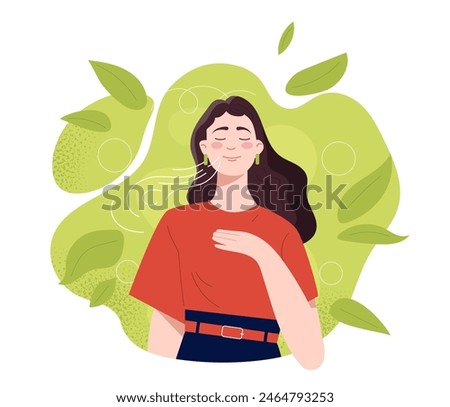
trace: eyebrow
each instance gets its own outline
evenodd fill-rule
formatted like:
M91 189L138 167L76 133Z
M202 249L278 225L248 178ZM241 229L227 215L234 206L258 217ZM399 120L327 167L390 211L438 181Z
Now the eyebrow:
M222 127L216 128L212 133L216 132L215 131L223 130L227 130L230 129L226 126L224 126Z
M237 131L244 130L248 132L251 133L250 130L244 127L240 127L240 126L235 129L239 130Z

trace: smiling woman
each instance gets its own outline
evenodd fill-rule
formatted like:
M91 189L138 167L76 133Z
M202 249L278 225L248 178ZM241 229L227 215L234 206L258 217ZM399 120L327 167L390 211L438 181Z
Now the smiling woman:
M306 197L307 176L301 168L278 155L269 143L261 121L254 107L242 97L214 101L200 119L193 132L191 148L196 163L197 175L188 192L189 205L173 208L165 213L152 237L135 278L130 294L154 308L149 335L148 350L158 354L185 360L220 362L247 361L273 358L281 356L277 344L280 328L294 356L306 368L317 368L322 363L324 350L316 304L317 290L311 269L303 244L314 235L316 227L315 218Z

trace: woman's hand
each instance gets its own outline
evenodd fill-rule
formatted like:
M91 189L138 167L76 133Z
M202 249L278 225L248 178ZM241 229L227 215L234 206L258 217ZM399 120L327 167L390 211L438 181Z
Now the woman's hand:
M244 254L256 260L262 254L268 250L273 250L269 244L259 237L253 234L247 232L231 230L218 229L213 234L213 240L216 242L215 247L219 249Z
M266 242L259 237L247 232L218 229L213 234L213 239L216 243L215 247L219 249L243 254L251 257L257 262L264 280L271 304L284 337L292 353L302 366L309 369L316 369L321 365L324 355L324 346L320 326L318 312L313 300L309 301L286 264L276 251Z

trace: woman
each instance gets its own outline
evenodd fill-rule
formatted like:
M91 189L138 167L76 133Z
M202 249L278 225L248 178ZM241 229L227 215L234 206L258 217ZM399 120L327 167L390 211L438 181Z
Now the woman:
M213 102L203 115L194 129L191 141L191 149L196 163L197 175L188 192L189 204L168 210L161 219L152 237L129 294L154 307L149 335L148 351L166 356L189 360L222 362L260 360L280 356L277 341L280 328L292 353L305 368L312 369L319 367L323 360L324 348L315 301L317 290L303 244L315 234L316 222L306 197L307 177L302 169L279 156L270 145L257 112L249 102L239 96Z

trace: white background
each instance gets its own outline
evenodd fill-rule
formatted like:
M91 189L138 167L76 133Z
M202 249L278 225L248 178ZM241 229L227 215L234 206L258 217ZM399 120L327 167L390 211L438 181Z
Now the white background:
M257 396L260 391L334 391L336 406L446 405L448 401L449 327L448 197L449 77L448 39L450 35L444 1L190 1L95 1L29 1L3 2L0 11L1 56L0 94L1 112L1 260L0 267L1 335L0 360L1 377L0 404L7 406L116 406L115 394L166 392L241 393ZM53 231L68 213L98 193L72 196L56 188L51 171L53 149L65 124L58 119L106 95L88 63L89 58L126 67L140 79L157 106L168 87L184 73L205 63L224 62L242 65L260 76L277 103L291 107L308 100L284 95L284 85L294 72L347 51L350 63L342 81L332 90L354 97L370 112L380 129L395 160L401 181L401 204L390 230L411 236L401 244L376 247L366 265L354 296L376 312L391 332L391 337L340 325L325 339L326 359L319 371L305 371L290 356L275 361L222 365L175 361L148 354L134 346L126 337L115 314L105 307L90 309L86 300L76 297L59 284L50 262L49 248ZM283 55L277 56L278 37L292 20L296 25L294 41ZM138 161L142 160L149 145L155 116L151 120Z

